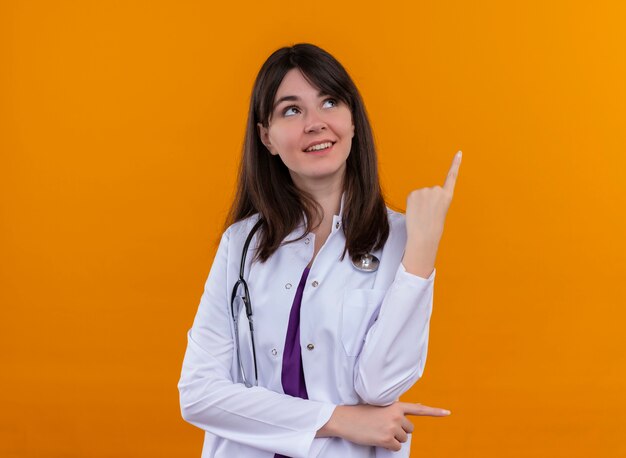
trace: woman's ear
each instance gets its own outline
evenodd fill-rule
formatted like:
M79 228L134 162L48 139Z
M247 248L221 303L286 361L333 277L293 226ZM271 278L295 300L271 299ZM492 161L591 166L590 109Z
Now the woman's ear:
M258 133L260 138L262 142L266 147L270 153L270 154L275 155L276 153L274 152L270 142L269 137L268 128L264 126L263 126L261 122L257 123Z

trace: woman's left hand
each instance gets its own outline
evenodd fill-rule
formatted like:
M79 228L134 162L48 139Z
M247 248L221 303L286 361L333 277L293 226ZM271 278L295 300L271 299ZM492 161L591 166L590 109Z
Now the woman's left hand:
M407 271L425 277L429 276L433 269L438 246L442 235L446 215L452 200L455 185L461 161L461 150L454 157L443 187L437 186L415 190L410 193L407 199L406 217L407 243L403 263Z

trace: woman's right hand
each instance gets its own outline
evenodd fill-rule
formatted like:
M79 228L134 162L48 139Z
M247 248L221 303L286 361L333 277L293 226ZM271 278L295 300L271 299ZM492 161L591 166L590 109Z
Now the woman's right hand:
M408 434L413 431L413 424L408 420L407 415L443 417L451 414L445 409L431 407L413 403L397 402L385 407L367 405L337 406L328 422L318 431L316 437L340 437L354 443L362 445L382 447L392 451L399 451L402 443L408 441Z

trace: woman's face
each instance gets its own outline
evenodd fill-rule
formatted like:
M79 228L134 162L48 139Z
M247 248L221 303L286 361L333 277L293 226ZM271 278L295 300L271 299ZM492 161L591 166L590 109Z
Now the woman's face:
M260 138L272 155L278 155L289 170L295 185L301 189L313 190L322 185L341 185L354 133L354 128L350 108L343 102L326 94L322 94L305 79L299 69L293 68L285 75L277 91L268 127L258 124ZM315 148L310 147L320 145Z

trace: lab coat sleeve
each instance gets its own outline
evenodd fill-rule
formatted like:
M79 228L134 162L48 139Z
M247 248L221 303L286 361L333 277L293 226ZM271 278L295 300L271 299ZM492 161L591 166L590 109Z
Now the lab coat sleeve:
M316 432L328 421L336 405L294 397L259 387L246 388L242 383L234 383L230 372L234 350L229 299L230 293L227 281L227 273L229 258L229 229L223 236L216 254L193 325L187 334L188 342L178 387L182 417L188 422L219 437L270 452L274 452L293 457L308 457ZM236 256L233 252L230 262L234 262Z
M384 406L393 403L415 383L423 374L427 353L430 317L432 312L435 268L428 279L411 274L400 264L394 280L384 296L377 319L367 333L363 347L357 359L354 374L355 389L363 401L368 404Z

